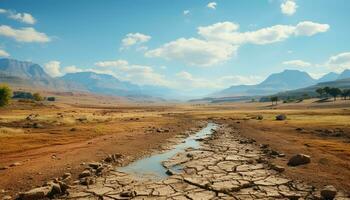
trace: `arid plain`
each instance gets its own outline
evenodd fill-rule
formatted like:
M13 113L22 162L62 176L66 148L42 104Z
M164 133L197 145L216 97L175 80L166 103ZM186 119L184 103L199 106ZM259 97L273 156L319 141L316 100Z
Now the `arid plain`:
M195 104L185 103L179 104L125 103L124 99L77 94L60 94L58 101L51 103L35 103L14 101L7 107L0 110L0 168L0 186L1 196L10 196L15 197L18 193L37 187L54 178L59 177L68 172L75 180L85 168L86 163L103 160L109 155L118 154L121 158L113 165L124 166L139 158L147 156L171 147L175 143L172 139L198 129L203 123L212 122L232 128L242 137L255 140L258 145L263 144L285 156L281 157L268 157L268 162L276 164L284 169L280 176L307 183L319 189L326 185L333 185L340 191L346 192L350 190L350 119L350 101L341 101L322 103L315 103L315 98L299 103L280 104L273 106L269 103L249 103L243 102L219 104ZM294 155L301 153L311 156L311 162L305 165L294 167L287 166L288 159ZM286 114L287 120L277 121L274 117L279 114Z

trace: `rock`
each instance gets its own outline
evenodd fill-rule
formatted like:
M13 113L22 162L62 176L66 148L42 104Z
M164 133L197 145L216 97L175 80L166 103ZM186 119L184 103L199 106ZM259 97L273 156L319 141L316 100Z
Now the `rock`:
M330 200L334 199L337 193L337 191L335 187L331 185L327 185L329 186L325 186L321 191L321 196L324 197L322 198L326 200Z
M11 200L13 198L11 196L7 195L3 197L2 200Z
M263 116L262 115L258 115L254 118L257 120L263 120Z
M36 188L26 192L19 194L19 198L17 199L24 200L36 200L43 199L48 196L52 189L52 187L50 186L46 186L42 187Z
M276 120L283 121L281 120L286 120L287 118L285 114L281 114L276 116Z
M20 162L16 162L12 164L11 163L10 167L20 166L22 164Z
M311 161L311 160L310 156L303 154L298 154L289 159L288 165L291 166L296 166L310 163Z
M124 191L120 193L120 196L123 197L134 197L136 195L134 191L128 190L130 191Z
M65 173L62 177L63 180L67 179L71 177L71 173Z
M69 130L71 131L74 132L72 131L77 131L77 128L74 128L74 127Z
M83 178L91 176L91 172L88 170L84 170L83 172L79 174L79 178Z
M270 164L270 168L278 172L282 172L285 171L285 168L279 165L274 164Z
M102 166L102 164L97 162L92 162L94 163L89 163L88 166L91 167L91 168L96 170L98 168Z
M48 195L48 196L53 197L57 195L60 195L62 192L61 188L59 184L54 182L48 182L50 183L46 184L52 188Z
M0 166L0 171L3 170L5 170L9 168L10 167L4 166Z
M80 179L79 183L82 185L88 185L86 186L91 185L95 183L94 179L88 177Z

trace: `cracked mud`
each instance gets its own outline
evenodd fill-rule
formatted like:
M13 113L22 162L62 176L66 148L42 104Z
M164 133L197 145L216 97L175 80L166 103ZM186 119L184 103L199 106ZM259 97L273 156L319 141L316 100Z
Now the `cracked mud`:
M163 162L164 167L170 169L174 166L181 165L183 170L179 173L169 171L169 176L162 180L140 180L127 173L121 172L114 168L110 168L104 175L95 178L91 185L86 186L82 185L76 185L69 190L69 195L60 198L63 199L171 199L175 200L186 199L295 199L316 199L320 198L319 193L311 186L285 178L276 167L272 167L268 164L267 157L259 146L252 141L246 139L239 135L238 131L224 125L220 125L211 136L201 141L201 147L198 149L188 149ZM347 199L339 193L335 199Z

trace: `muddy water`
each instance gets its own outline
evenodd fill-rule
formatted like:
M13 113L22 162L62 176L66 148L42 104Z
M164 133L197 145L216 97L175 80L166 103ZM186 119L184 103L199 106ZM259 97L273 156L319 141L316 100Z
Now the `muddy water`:
M196 140L207 137L212 134L212 129L216 129L216 125L212 123L208 123L206 127L202 129L195 134L190 136L184 140L184 142L174 146L174 148L163 153L156 154L133 162L126 166L118 169L120 171L135 175L136 177L143 178L160 179L165 178L169 175L166 174L166 169L163 167L162 162L167 160L172 157L178 153L183 151L188 148L192 148L196 149L200 147L200 143ZM181 170L180 166L171 169L177 171Z

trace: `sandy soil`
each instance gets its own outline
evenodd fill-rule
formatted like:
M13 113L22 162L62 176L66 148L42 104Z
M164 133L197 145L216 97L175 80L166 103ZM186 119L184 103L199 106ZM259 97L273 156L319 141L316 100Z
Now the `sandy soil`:
M65 172L71 172L75 175L83 170L81 163L96 160L101 160L108 154L121 153L124 157L124 164L160 148L163 143L176 135L196 127L198 121L212 119L231 126L245 136L253 138L259 143L269 144L273 149L286 154L286 158L278 158L274 162L286 167L285 174L293 179L300 179L318 187L328 184L334 185L338 188L350 192L350 185L348 181L350 177L350 102L341 101L318 104L312 100L297 104L280 104L276 106L272 106L268 103L191 104L164 105L158 104L140 104L126 105L109 99L105 101L101 98L90 97L82 104L66 100L48 104L14 103L8 107L0 110L0 167L5 167L17 162L21 165L0 170L0 191L5 190L5 194L13 195L18 192L37 186L52 178L60 176ZM304 153L312 156L312 162L308 165L293 168L286 166L287 159L297 153ZM274 116L281 113L285 113L289 119L283 121L275 121ZM258 115L262 115L265 119L259 121L253 118ZM31 114L39 114L29 119L25 119Z

